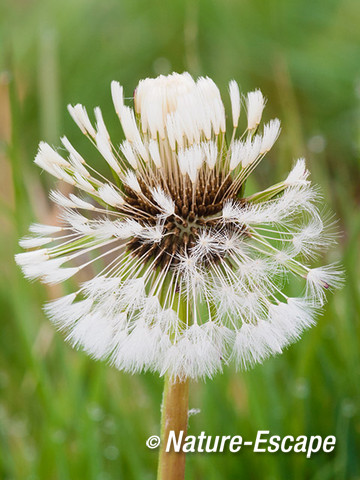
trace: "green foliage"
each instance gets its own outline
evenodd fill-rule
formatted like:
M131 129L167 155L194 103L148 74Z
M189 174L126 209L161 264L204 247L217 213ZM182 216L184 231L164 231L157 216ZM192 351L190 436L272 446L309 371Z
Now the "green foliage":
M59 145L58 137L65 133L89 157L94 154L67 114L66 103L82 102L89 108L101 104L112 134L120 129L112 108L109 84L113 78L123 83L129 98L139 78L177 70L211 76L220 86L228 106L227 82L234 77L244 90L260 87L269 100L264 118L280 117L283 129L277 144L259 169L255 180L262 189L279 180L298 156L307 156L313 181L321 185L326 204L336 212L342 234L339 247L328 256L327 261L342 260L348 277L345 288L333 296L318 324L285 353L248 372L239 374L230 369L211 381L191 385L190 407L202 409L200 414L190 417L189 434L240 434L253 441L259 428L277 434L338 436L334 454L316 454L309 460L298 454L254 454L244 449L237 454L189 454L186 477L209 480L249 478L263 480L299 479L360 479L359 284L359 125L360 69L358 60L360 3L355 0L256 1L153 1L35 0L31 2L3 1L0 7L0 154L1 176L0 302L1 320L0 351L0 478L6 480L155 479L157 452L145 448L146 437L159 432L162 380L153 375L127 376L73 351L47 321L41 309L42 302L63 292L58 288L50 290L24 281L13 260L18 236L24 235L28 224L35 219L45 221L56 215L46 200L46 191L53 181L31 164L40 139Z

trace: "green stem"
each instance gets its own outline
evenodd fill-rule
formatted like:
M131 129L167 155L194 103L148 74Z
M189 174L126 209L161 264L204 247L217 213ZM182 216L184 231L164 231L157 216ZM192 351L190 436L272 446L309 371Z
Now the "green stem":
M186 437L188 420L188 406L189 384L188 380L183 381L173 380L169 376L165 376L163 396L161 411L161 444L159 458L157 480L184 480L186 454L181 450L175 453L172 448L169 452L166 452L166 447L167 441L170 431L175 431L176 440L183 431L183 439Z

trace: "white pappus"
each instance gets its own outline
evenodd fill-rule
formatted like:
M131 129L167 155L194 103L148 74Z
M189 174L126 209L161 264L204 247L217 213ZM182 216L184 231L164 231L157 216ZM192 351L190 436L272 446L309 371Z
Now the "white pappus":
M211 377L232 362L238 368L247 368L281 352L315 322L315 317L324 303L326 290L342 286L342 271L336 264L313 268L306 263L320 250L334 243L334 232L327 233L327 222L318 208L319 194L309 181L304 159L299 159L284 180L250 196L245 195L246 181L280 135L280 120L274 119L259 127L266 101L259 89L242 96L234 79L229 86L232 126L230 139L226 137L226 117L220 91L210 78L193 79L188 73L174 74L141 80L134 93L134 109L125 105L122 86L117 82L110 84L113 102L125 136L120 146L111 140L99 107L95 108L94 124L83 105L68 106L70 115L102 156L112 174L106 178L97 172L66 138L61 139L66 155L41 141L35 164L80 191L66 195L54 190L49 195L62 211L58 226L34 224L19 244L30 251L17 254L15 258L27 278L53 284L62 282L91 266L94 275L73 293L48 303L44 311L74 347L81 348L94 358L106 360L117 368L133 373L148 370L180 379ZM297 298L289 298L282 289L288 275L295 275L303 281L304 288ZM244 131L238 132L243 121Z

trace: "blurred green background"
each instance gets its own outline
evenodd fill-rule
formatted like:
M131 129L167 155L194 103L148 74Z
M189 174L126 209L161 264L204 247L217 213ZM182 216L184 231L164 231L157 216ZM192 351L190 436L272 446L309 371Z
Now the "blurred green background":
M295 157L306 156L314 183L320 184L326 202L337 215L342 235L339 244L324 261L342 260L348 278L344 289L331 297L319 324L280 357L271 359L247 373L238 373L229 369L211 381L191 385L190 407L202 410L190 418L189 434L241 434L246 439L254 439L258 429L269 430L274 434L337 435L337 445L334 454L317 453L310 460L299 454L255 454L243 449L239 454L188 454L186 478L191 479L313 480L360 479L360 450L359 273L360 191L359 187L360 109L360 3L356 0L251 1L221 0L178 1L90 0L4 0L0 6L0 212L1 225L0 256L1 273L0 282L0 478L4 480L70 480L155 479L157 452L145 448L146 437L159 432L162 381L155 375L126 376L71 349L43 316L41 303L62 293L60 287L50 289L24 280L12 257L18 251L17 238L25 234L31 220L51 221L56 213L48 201L46 192L54 181L32 164L40 139L58 145L60 135L65 134L80 148L87 148L81 135L67 113L66 104L80 102L90 108L100 104L112 132L121 133L112 107L109 85L112 79L120 80L130 98L139 78L183 70L212 77L221 89L225 103L228 107L227 82L234 77L245 92L258 86L269 99L264 120L277 116L283 121L281 137L254 177L261 188L276 181L289 169Z

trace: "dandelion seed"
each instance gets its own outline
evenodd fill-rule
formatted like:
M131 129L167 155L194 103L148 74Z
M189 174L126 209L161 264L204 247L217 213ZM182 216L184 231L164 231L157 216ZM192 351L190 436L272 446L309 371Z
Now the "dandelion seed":
M247 109L248 125L248 130L252 130L256 128L260 123L262 115L265 105L265 100L260 90L256 90L248 93L246 100Z
M280 133L280 122L278 119L274 119L264 126L264 131L262 139L260 153L263 154L267 153L272 147L277 139Z
M238 85L234 80L229 83L229 90L231 102L232 111L233 127L237 128L240 115L240 94Z

